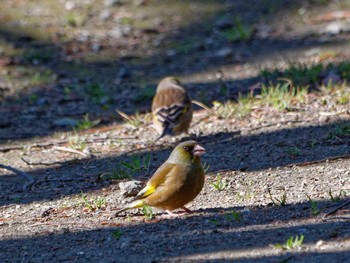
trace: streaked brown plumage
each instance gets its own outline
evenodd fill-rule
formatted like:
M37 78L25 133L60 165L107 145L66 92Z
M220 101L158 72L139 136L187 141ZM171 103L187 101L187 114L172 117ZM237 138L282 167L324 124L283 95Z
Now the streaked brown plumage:
M180 143L173 151L166 162L162 164L150 179L142 190L138 194L135 201L132 202L122 209L116 212L116 215L126 210L140 207L147 205L163 209L170 215L174 215L172 211L179 208L183 208L184 210L188 211L185 205L190 202L199 194L203 187L204 183L204 171L200 161L200 156L205 153L205 149L200 146L194 141L185 141L187 142Z
M193 112L191 99L182 85L179 80L173 77L168 77L161 80L157 87L156 95L153 99L152 105L153 123L156 130L160 135L158 139L166 135L178 135L182 133L187 133L192 119Z

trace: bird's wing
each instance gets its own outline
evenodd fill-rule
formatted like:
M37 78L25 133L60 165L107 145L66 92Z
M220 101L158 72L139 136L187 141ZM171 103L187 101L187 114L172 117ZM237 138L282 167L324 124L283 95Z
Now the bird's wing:
M165 181L167 176L176 166L175 164L171 164L166 162L157 169L157 170L150 179L145 187L137 194L136 199L141 199L146 197L153 193L159 185L162 185Z

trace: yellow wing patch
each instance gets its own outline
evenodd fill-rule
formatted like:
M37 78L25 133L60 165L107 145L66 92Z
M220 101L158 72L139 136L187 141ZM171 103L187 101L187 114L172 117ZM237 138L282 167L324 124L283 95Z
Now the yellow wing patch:
M145 187L137 194L136 198L143 198L148 196L154 192L155 191L155 187L150 185L146 185L146 187Z

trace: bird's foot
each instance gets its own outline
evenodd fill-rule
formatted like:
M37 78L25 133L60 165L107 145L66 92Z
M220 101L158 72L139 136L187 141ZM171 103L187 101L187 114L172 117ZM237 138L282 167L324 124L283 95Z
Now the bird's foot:
M182 209L187 213L192 213L194 212L189 209L185 207L181 207L181 209Z
M184 212L180 213L175 213L169 210L165 210L165 212L168 214L164 215L163 216L163 217L168 218L175 217L179 217L193 212L189 209L185 207L181 207L182 210L183 208Z
M191 140L195 140L196 141L200 138L197 134L193 133L187 133L187 134Z

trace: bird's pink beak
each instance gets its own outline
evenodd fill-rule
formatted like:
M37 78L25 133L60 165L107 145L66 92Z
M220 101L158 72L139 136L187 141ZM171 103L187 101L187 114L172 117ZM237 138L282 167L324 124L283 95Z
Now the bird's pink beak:
M199 145L198 144L193 148L192 152L194 156L198 156L199 157L206 153L205 149Z

